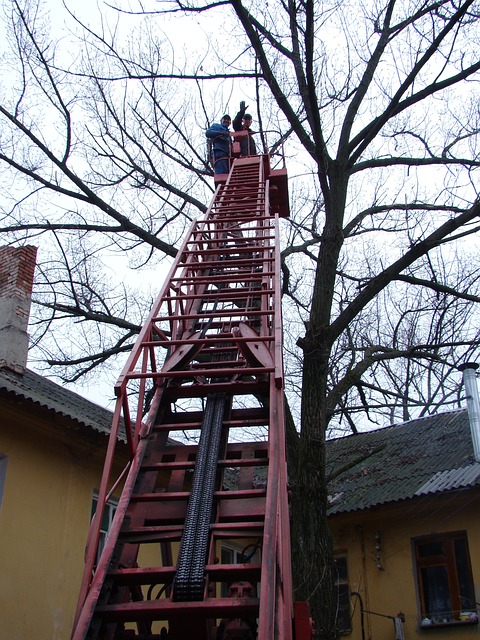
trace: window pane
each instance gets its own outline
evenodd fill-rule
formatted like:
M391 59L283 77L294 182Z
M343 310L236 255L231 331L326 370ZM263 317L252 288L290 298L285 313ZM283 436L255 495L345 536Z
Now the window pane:
M419 557L425 557L443 555L444 551L443 541L439 540L440 541L432 541L420 543L417 545Z
M336 581L348 581L347 560L345 556L340 556L335 558L336 576Z
M101 528L102 532L108 532L111 522L109 505L107 504L103 514Z
M430 617L433 616L442 616L451 613L451 603L449 589L447 569L445 565L425 567L421 569L422 580L424 599L426 609L425 614Z
M350 606L350 592L348 584L337 585L338 602L337 619L337 626L340 633L345 633L351 631Z
M222 547L221 552L221 563L224 564L234 564L234 550L230 548Z
M350 590L348 580L348 568L347 557L343 555L335 556L335 569L334 569L337 594L337 627L340 634L345 634L351 632L350 599Z
M6 455L0 454L0 508L1 508L5 486L6 479L7 463L8 459Z
M466 539L456 539L454 543L456 562L457 573L460 593L460 605L462 610L471 610L475 608L475 602L469 566L469 558Z
M118 504L116 500L112 499L107 502L105 507L102 519L98 548L97 547L96 563L98 563L101 553L104 547L107 536L109 530ZM92 498L91 513L91 518L95 514L98 501L98 494L95 492Z

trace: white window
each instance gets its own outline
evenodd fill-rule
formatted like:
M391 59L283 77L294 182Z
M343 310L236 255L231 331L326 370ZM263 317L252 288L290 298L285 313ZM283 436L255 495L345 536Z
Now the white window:
M258 545L254 544L249 545L243 548L230 543L231 544L222 544L221 551L221 564L235 564L256 563L260 563L260 551ZM229 583L222 583L221 594L222 592L222 597L228 597Z
M107 503L104 511L101 525L99 543L97 552L96 563L98 562L101 553L104 547L108 532L112 523L115 512L119 502L111 498ZM92 518L97 508L98 498L98 493L94 492L92 503L91 516Z

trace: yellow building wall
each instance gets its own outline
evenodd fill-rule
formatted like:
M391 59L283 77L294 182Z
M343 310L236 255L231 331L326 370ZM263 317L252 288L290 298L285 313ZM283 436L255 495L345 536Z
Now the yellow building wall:
M468 542L473 575L478 603L480 592L480 491L473 489L465 492L454 492L441 496L426 496L388 507L363 512L339 515L331 518L330 524L334 540L336 554L347 553L350 591L359 593L363 602L364 613L363 636L362 631L359 597L352 596L352 633L348 636L353 640L395 640L394 622L386 616L396 616L400 611L405 614L404 632L406 640L421 639L460 639L480 635L480 628L476 625L441 627L418 629L420 610L417 599L415 569L412 547L412 539L423 536L460 531L467 531ZM378 542L380 549L375 549Z
M38 639L43 640L69 640L83 569L83 558L90 516L93 491L99 486L107 437L88 432L87 439L80 435L86 428L72 428L41 416L22 411L22 403L1 403L0 408L0 455L7 455L6 478L0 514L0 637L10 640ZM480 635L480 628L475 625L418 630L418 609L411 539L421 536L467 530L471 563L478 602L480 593L480 492L474 489L435 497L429 496L387 507L333 517L330 521L336 552L347 555L350 590L360 594L365 611L362 637L359 599L352 596L352 640L391 640L395 639L393 621L386 616L394 616L401 611L405 614L405 639L460 639ZM159 545L154 545L140 562L145 565L158 563ZM376 549L376 532L380 535L380 553Z
M100 434L96 437L89 430L87 442L79 433L88 429L55 424L55 416L50 424L35 415L22 413L21 403L1 403L0 408L0 455L7 455L6 478L0 517L0 637L10 640L25 640L29 638L41 640L69 640L83 571L84 553L91 511L93 491L99 488L107 437ZM158 546L151 552L158 556Z

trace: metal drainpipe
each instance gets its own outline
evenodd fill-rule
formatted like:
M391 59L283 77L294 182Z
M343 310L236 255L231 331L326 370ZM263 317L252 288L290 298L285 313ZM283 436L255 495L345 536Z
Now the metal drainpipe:
M358 597L360 604L361 627L361 636L362 640L365 640L365 635L364 616L364 612L363 601L361 596L359 592L356 592L352 591L350 596L354 596Z
M480 402L478 388L476 378L476 371L479 366L477 363L466 363L458 367L463 373L463 380L466 393L467 405L475 462L480 462Z

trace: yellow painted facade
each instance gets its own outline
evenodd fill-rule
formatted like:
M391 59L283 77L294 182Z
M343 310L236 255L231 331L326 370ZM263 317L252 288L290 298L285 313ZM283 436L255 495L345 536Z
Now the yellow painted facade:
M1 638L12 640L69 640L83 569L83 558L93 494L99 485L107 441L106 436L20 399L11 401L1 398L0 410L0 478L5 477L0 515L0 604ZM434 495L430 495L372 509L335 515L330 520L336 554L346 556L352 610L352 632L347 636L353 640L395 640L393 617L402 612L405 616L405 639L461 639L480 635L480 625L461 625L419 629L419 609L412 541L418 537L443 533L466 532L478 603L480 596L480 487ZM159 551L158 545L151 545L152 565L157 564ZM126 463L125 450L120 450L117 472ZM362 625L360 601L364 611Z
M41 409L33 409L31 404L21 400L10 402L2 399L0 406L0 455L6 468L0 519L1 568L0 573L0 637L10 640L24 640L28 638L43 640L69 640L75 608L83 571L83 558L91 510L93 493L99 486L107 437Z
M395 640L394 623L391 618L402 612L405 616L404 632L406 640L421 639L425 640L458 639L480 636L480 625L472 624L419 628L420 610L417 591L413 541L417 537L466 531L477 603L480 599L480 487L433 496L429 495L391 505L363 511L340 514L331 518L330 523L334 539L336 556L346 554L349 584L351 592L352 632L345 636L354 640ZM362 631L361 601L364 609Z
M4 468L3 498L0 510L0 637L10 640L69 640L83 573L83 562L94 492L99 489L108 438L103 434L21 399L11 401L0 397L0 463ZM153 544L138 557L141 565L160 565L160 545ZM117 448L116 465L112 476L117 477L127 462L126 446L121 444ZM173 545L172 554L178 553L177 545Z

